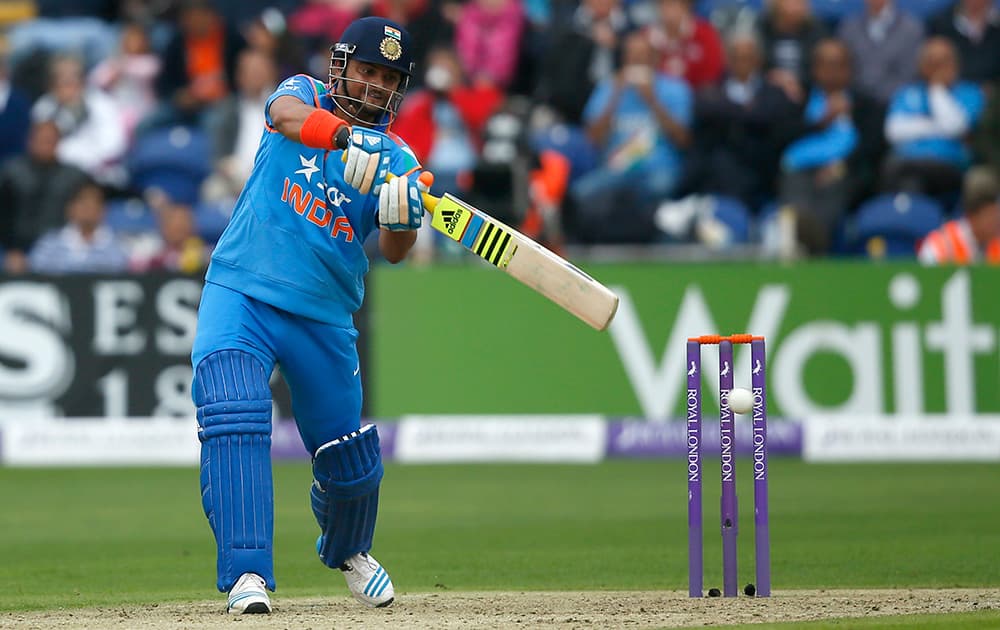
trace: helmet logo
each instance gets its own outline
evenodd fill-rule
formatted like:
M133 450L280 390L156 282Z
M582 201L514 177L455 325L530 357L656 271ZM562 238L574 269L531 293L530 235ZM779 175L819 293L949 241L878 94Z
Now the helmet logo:
M399 41L391 37L386 37L380 42L379 49L383 57L391 61L397 61L402 55L402 47Z

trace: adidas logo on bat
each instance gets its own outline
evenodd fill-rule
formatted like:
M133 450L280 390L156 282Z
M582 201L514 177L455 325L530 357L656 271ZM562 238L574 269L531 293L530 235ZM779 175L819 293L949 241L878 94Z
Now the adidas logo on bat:
M441 216L448 234L452 235L464 211L460 209L452 210L441 210Z

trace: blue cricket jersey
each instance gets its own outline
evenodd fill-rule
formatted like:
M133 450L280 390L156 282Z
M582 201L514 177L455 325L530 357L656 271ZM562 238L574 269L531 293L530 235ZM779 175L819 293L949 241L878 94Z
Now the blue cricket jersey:
M289 94L311 105L331 111L335 108L323 82L302 74L287 78L269 98L265 106L265 126L250 177L237 200L230 222L219 240L206 275L206 281L222 285L283 310L321 322L348 327L353 325L352 315L360 306L364 296L364 277L370 265L362 244L376 227L377 197L373 192L363 196L343 180L342 152L314 149L285 138L272 127L268 108L275 98ZM389 172L404 175L420 167L417 159L401 139L390 134L399 149L393 151Z

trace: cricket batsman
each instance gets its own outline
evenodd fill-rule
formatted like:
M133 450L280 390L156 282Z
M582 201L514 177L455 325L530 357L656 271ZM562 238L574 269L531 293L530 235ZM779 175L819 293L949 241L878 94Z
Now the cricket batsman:
M284 81L265 103L265 125L252 172L213 255L202 296L192 358L194 370L192 394L197 410L201 448L200 481L203 507L217 543L217 588L227 593L229 613L271 613L268 591L276 589L273 565L273 489L270 456L272 400L268 381L276 364L290 387L293 413L301 438L312 456L311 506L321 531L315 548L324 565L341 571L353 596L370 607L385 607L394 600L394 588L386 570L368 553L372 545L383 469L376 426L360 426L362 396L359 358L352 315L362 304L368 260L362 243L376 231L380 253L392 263L402 261L412 246L422 219L421 194L432 182L403 141L388 133L413 72L409 34L400 26L382 18L363 18L352 23L332 49L328 82L299 74Z

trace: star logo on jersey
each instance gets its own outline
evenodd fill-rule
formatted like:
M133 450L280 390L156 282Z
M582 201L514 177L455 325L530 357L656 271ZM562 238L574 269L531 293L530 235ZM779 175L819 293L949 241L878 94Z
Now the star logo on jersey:
M312 174L318 172L320 169L316 165L316 154L309 159L306 159L301 153L299 156L302 168L295 171L296 174L302 174L306 176L307 182L311 182L311 178Z

